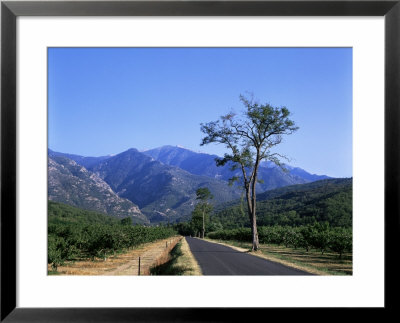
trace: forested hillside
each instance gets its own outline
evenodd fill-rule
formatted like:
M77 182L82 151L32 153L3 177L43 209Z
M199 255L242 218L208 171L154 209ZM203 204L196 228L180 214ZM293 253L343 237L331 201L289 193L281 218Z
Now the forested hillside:
M306 184L289 186L265 192L261 194L257 195L257 222L260 226L283 225L297 226L317 222L328 222L331 226L352 227L352 178L347 179L335 179L323 180ZM211 222L220 222L225 229L228 229L249 226L249 220L247 214L247 207L244 198L241 203L238 201L225 205L225 208L219 208L211 218Z

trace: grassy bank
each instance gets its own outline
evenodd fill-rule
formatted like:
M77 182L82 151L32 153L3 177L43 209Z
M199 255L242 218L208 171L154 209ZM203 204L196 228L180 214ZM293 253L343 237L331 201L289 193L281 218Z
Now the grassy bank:
M192 254L188 245L185 239L186 238L182 238L171 251L169 254L169 260L162 264L158 266L153 267L149 270L151 275L201 275L201 270Z
M308 272L320 275L352 275L352 253L346 253L342 255L342 259L340 259L336 253L330 252L324 252L324 254L314 249L310 249L308 252L303 249L296 249L294 248L270 244L260 244L260 249L253 254L284 264L288 266L308 271ZM212 239L207 239L210 241L241 248L248 251L251 250L251 243L243 242Z

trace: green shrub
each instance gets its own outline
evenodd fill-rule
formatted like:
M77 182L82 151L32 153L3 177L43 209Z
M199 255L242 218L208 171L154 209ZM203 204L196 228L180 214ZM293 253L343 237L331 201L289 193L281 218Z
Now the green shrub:
M352 232L351 228L343 228L339 227L331 228L327 222L325 223L317 223L305 225L297 227L285 226L262 226L258 228L259 241L263 244L274 244L279 245L283 244L287 247L300 248L304 248L307 252L311 247L321 251L322 255L328 249L338 253L341 259L343 252L352 252ZM244 242L251 242L251 228L241 228L239 229L221 230L209 233L208 237L212 239L229 240L234 240Z
M330 232L329 247L332 251L333 251L338 253L340 259L342 258L342 254L345 252L351 252L352 250L352 234L351 230L344 228L335 228Z

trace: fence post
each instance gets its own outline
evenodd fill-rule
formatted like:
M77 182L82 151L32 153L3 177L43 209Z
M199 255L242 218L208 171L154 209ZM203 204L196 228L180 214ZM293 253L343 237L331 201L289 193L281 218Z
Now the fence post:
M139 260L138 273L139 277L140 275L140 267L141 263L141 259L139 256Z

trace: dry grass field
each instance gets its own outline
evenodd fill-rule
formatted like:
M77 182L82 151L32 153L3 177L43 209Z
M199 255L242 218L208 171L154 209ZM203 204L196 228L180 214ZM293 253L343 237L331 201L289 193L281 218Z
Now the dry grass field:
M155 242L144 244L139 247L129 251L111 256L106 259L85 260L72 262L72 261L67 262L63 265L58 267L57 275L139 275L139 256L140 258L140 275L150 275L150 267L161 264L166 261L168 261L169 253L182 238L181 236L164 239ZM48 264L48 271L51 272L51 266Z

